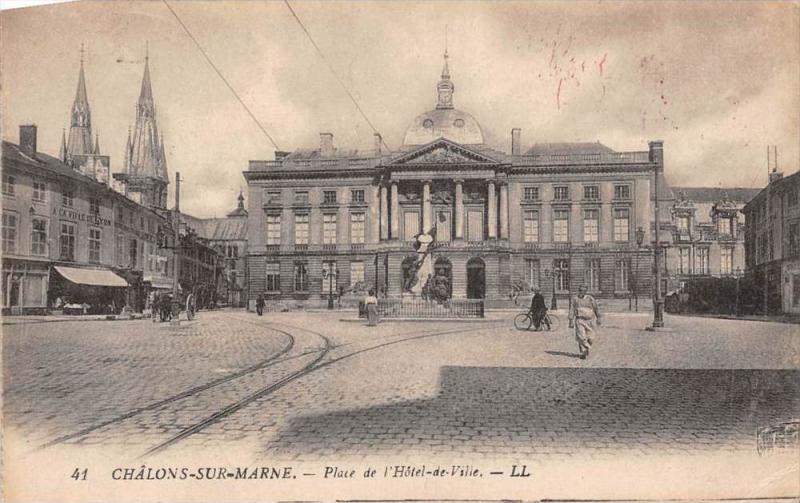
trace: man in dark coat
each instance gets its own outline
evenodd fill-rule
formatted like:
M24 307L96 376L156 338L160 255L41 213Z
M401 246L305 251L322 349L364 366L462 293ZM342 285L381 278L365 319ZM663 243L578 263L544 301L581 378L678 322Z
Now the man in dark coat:
M545 300L540 292L539 288L534 288L534 294L532 298L529 312L532 318L535 328L539 330L543 319L547 311Z
M259 294L256 301L256 307L257 313L260 317L263 313L263 310L265 305L265 301L263 295Z

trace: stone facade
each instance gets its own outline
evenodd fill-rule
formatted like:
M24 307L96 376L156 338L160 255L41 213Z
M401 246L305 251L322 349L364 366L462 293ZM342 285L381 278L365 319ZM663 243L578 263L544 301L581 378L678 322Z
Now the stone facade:
M387 152L379 135L371 152L335 149L331 133L321 133L320 149L277 152L274 161L251 161L245 175L249 189L248 246L249 295L318 303L333 293L372 288L389 297L403 297L404 273L415 254L412 244L421 232L435 232L433 258L435 271L449 277L453 298L483 298L499 304L515 293L536 286L563 299L578 285L586 283L592 293L602 297L650 296L653 225L654 175L660 179L661 221L668 226L670 193L663 176L663 142L651 141L649 151L616 152L598 143L538 144L521 154L519 128L512 131L511 155L485 146L479 124L469 114L453 109L449 70L446 63L438 88L438 107L417 117L407 131L405 144L395 152Z

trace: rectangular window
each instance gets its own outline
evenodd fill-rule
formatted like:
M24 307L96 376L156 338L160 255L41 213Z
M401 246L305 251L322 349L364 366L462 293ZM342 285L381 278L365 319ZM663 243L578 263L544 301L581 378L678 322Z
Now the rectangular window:
M266 263L266 292L280 292L280 263Z
M733 270L733 249L729 248L722 248L720 251L721 255L721 259L720 270L721 274L732 274Z
M323 204L336 204L337 200L337 192L334 190L326 190L324 191L323 192Z
M555 186L554 189L554 200L569 200L569 186Z
M16 253L17 249L17 232L18 222L17 215L9 212L3 212L2 219L2 253Z
M47 199L47 186L45 182L39 181L33 181L33 195L32 197L34 201L41 202L45 202Z
M732 235L732 219L728 217L724 218L719 216L718 223L718 231L719 235L726 236Z
M136 268L137 264L138 247L138 243L136 239L131 239L129 242L129 252L128 256L130 260L129 266L132 268Z
M589 291L599 291L600 287L600 259L586 259L585 278L585 283Z
M569 211L565 210L553 210L553 242L569 242Z
M483 211L467 211L467 240L471 242L478 242L483 241L484 237L483 224Z
M798 203L798 190L790 190L787 194L787 203L789 207L793 207L797 205Z
M679 248L679 274L687 275L691 273L690 248Z
M599 187L595 185L590 185L588 186L584 186L584 200L599 200Z
M365 243L365 213L361 212L351 213L350 216L351 223L350 230L350 240L351 244L361 244Z
M362 189L352 189L351 192L351 203L356 204L365 203L365 191Z
M584 233L583 238L584 242L598 242L599 238L598 236L599 222L599 211L595 209L584 210L583 233Z
M123 234L116 234L115 251L115 261L117 265L124 265L127 261L125 255L125 240Z
M403 216L405 217L403 221L404 225L403 233L405 241L413 241L419 232L419 212L415 211L406 211Z
M99 199L95 198L89 198L89 210L90 214L96 215L99 214L100 203Z
M792 257L800 253L800 223L793 223L789 225L788 234L788 252L787 256Z
M539 199L539 191L538 187L524 187L523 192L523 196L524 200L529 201L534 201Z
M524 242L539 242L539 215L538 211L523 211L523 238Z
M304 262L296 262L294 265L294 287L295 291L300 292L304 292L308 291L308 285L307 264Z
M332 245L336 244L337 240L337 214L323 214L323 244Z
M629 209L614 209L614 241L621 242L627 242L629 239Z
M525 259L525 270L527 278L528 283L531 288L540 288L540 264L539 260L535 259Z
M268 205L281 205L281 192L273 190L264 190L264 200L263 204Z
M281 220L280 215L266 215L266 245L279 245L281 240Z
M697 248L695 251L695 270L697 274L705 275L709 274L709 248Z
M690 217L688 216L680 216L682 217L678 217L678 222L677 220L679 230L684 232L684 233L689 231L690 227Z
M45 219L37 218L32 218L31 237L31 254L38 256L47 256L47 222Z
M617 261L616 284L616 291L629 291L629 284L630 262L628 259L622 259Z
M97 228L89 228L89 262L98 263L100 262L101 238L101 230Z
M350 285L353 286L359 283L363 283L365 280L365 265L363 261L351 261L350 264Z
M64 189L62 193L62 205L65 206L72 207L74 204L74 190L68 189Z
M121 223L123 223L124 219L124 209L122 206L118 206L117 209L116 216L116 220Z
M309 242L309 214L295 214L295 245L307 245Z
M630 185L614 185L614 198L620 200L627 200L631 198L631 189Z
M75 256L76 226L71 223L61 222L60 247L60 257L62 260L75 261Z
M14 176L5 174L2 177L2 190L3 194L11 196L15 195L15 189L16 181Z
M553 268L555 287L557 291L565 291L569 290L569 261L566 259L555 259Z

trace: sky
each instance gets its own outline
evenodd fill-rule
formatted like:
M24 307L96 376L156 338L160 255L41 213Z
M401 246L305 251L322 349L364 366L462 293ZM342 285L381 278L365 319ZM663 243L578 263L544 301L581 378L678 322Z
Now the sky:
M85 45L85 71L94 132L99 133L102 152L111 156L112 171L121 171L128 128L133 125L147 45L159 125L164 134L170 177L181 171L181 209L200 217L222 216L234 208L249 160L273 159L274 151L318 147L320 131L333 133L336 147L371 148L373 132L327 65L327 61L391 149L397 149L415 116L434 107L446 37L455 106L476 117L490 146L509 152L511 128L521 127L523 150L538 142L598 141L618 151L646 150L648 140L664 140L667 180L677 186L764 186L767 174L766 145L777 145L779 169L788 175L800 168L800 4L796 2L364 2L290 1L293 8L325 56L323 61L283 1L167 1L277 145L273 145L216 73L162 1L88 1L5 10L0 15L2 54L2 138L17 143L19 124L38 124L40 150L56 156L77 86L81 43Z

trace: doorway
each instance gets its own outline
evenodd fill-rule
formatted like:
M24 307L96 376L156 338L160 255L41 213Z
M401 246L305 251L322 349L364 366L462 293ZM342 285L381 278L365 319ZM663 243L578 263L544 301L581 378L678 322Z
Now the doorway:
M485 264L483 260L477 257L470 259L467 263L467 299L481 299L485 298Z

